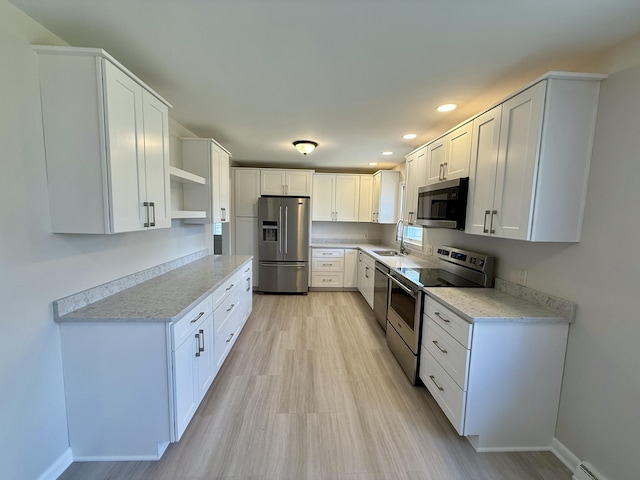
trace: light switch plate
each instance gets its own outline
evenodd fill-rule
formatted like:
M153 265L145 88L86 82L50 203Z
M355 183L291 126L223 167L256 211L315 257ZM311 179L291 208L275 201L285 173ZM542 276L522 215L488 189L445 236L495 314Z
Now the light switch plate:
M433 245L429 244L428 243L426 250L426 254L432 256L433 254Z

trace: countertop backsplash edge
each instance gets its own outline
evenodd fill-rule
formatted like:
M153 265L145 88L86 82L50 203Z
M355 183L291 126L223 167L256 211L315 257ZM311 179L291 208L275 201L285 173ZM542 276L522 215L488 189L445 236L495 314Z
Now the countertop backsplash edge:
M549 294L542 292L502 279L495 277L495 289L511 296L525 300L548 309L571 321L575 319L577 304Z
M155 266L82 291L57 300L53 301L53 306L54 318L58 318L117 293L192 262L209 255L208 249L201 250Z

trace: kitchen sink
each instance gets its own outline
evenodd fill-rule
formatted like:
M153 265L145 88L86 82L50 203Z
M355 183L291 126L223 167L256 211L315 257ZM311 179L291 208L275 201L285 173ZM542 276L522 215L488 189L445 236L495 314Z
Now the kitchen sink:
M380 256L401 256L400 252L393 250L373 250L373 253Z

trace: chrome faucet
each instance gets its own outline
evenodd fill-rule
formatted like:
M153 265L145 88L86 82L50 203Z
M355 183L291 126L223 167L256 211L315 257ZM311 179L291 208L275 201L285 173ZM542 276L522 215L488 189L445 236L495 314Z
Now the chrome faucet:
M400 229L400 253L404 255L408 254L407 253L406 247L404 241L404 224L402 219L399 219L396 226L396 238L397 240L398 232L399 227Z

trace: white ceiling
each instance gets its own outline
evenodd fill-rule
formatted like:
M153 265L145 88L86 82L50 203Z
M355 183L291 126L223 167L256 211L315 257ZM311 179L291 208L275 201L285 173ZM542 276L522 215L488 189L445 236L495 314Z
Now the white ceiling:
M278 165L333 170L386 168L403 161L405 154L549 70L573 69L576 64L640 31L640 0L101 0L15 0L11 2L73 46L104 48L174 105L170 116L199 136L212 137L232 152L235 162L248 165ZM311 139L321 144L316 151L304 158L290 143L297 139ZM437 104L453 101L462 106L453 113L441 114L434 111ZM411 132L419 135L414 141L402 140L401 135ZM391 157L381 157L383 149L395 152ZM372 161L380 162L377 168L366 165Z

